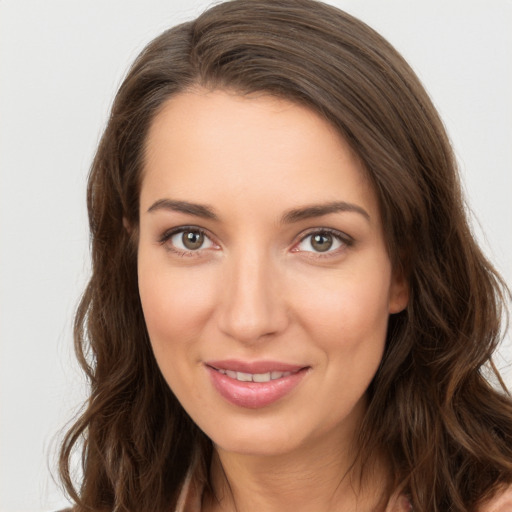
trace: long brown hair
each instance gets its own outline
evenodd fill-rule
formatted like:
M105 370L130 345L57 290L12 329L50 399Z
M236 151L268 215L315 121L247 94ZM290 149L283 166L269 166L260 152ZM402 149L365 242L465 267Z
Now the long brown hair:
M194 21L170 29L149 44L133 64L116 97L108 123L92 166L88 187L88 205L92 243L92 275L75 318L75 340L77 355L90 381L91 391L83 412L65 438L61 453L61 476L77 510L156 512L173 508L195 448L199 447L206 465L211 455L210 443L183 410L162 377L152 353L138 295L136 261L138 206L146 137L150 123L169 97L195 86L232 89L241 94L261 91L306 105L330 122L359 155L378 197L389 253L395 268L409 279L410 298L407 310L390 318L385 356L368 392L369 408L360 430L359 455L364 464L376 448L388 458L393 487L409 494L416 512L469 511L493 494L503 484L512 482L512 402L504 386L499 392L486 380L486 371L499 377L490 359L500 339L502 308L508 293L500 277L480 251L469 228L454 159L442 122L415 74L392 46L365 24L339 10L313 0L234 0L211 8ZM78 489L73 486L70 461L75 446L82 446L82 477Z

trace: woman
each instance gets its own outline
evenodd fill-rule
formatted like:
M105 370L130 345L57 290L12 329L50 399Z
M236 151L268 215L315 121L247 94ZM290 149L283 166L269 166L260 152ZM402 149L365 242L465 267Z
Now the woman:
M237 0L217 5L195 20L165 32L141 52L120 89L90 173L88 202L93 245L93 273L75 320L77 355L92 383L86 411L66 436L61 455L61 473L77 510L156 511L260 510L503 511L512 508L512 405L508 393L497 391L486 381L482 368L492 367L491 357L500 337L500 319L506 288L473 239L466 220L454 160L442 123L416 76L394 49L370 28L337 9L309 0ZM69 469L71 450L83 439L83 479L77 492L72 485Z

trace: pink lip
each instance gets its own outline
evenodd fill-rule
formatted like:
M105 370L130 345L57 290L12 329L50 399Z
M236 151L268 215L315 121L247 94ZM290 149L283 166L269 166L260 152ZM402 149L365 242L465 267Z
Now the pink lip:
M301 365L296 365L275 361L254 361L250 362L237 360L222 360L218 361L207 361L205 365L218 369L235 371L254 374L261 373L265 373L274 371L285 372L296 372L305 367Z
M204 365L208 371L214 387L224 399L236 406L253 409L265 407L279 400L291 392L302 380L307 373L308 367L270 361L246 362L231 360L209 361ZM289 375L266 382L241 382L222 373L218 369L255 374L267 373L272 371L285 372L293 372Z

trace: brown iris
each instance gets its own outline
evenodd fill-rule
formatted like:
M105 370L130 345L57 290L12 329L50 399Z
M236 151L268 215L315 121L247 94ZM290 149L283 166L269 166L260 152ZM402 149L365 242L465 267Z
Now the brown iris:
M325 233L319 233L311 236L311 245L316 251L321 252L326 252L332 247L333 243L333 238L331 234Z
M204 234L200 232L196 231L185 231L182 236L182 240L184 247L190 250L197 250L203 245L204 241Z

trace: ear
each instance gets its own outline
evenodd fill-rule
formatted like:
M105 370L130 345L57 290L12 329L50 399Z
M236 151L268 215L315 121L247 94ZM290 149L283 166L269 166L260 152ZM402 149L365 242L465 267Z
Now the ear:
M397 271L393 273L389 296L389 313L392 314L398 313L402 311L407 307L409 299L409 283L401 271Z
M132 227L129 222L127 218L125 217L124 216L122 220L123 224L123 225L128 234L131 235L132 233Z

